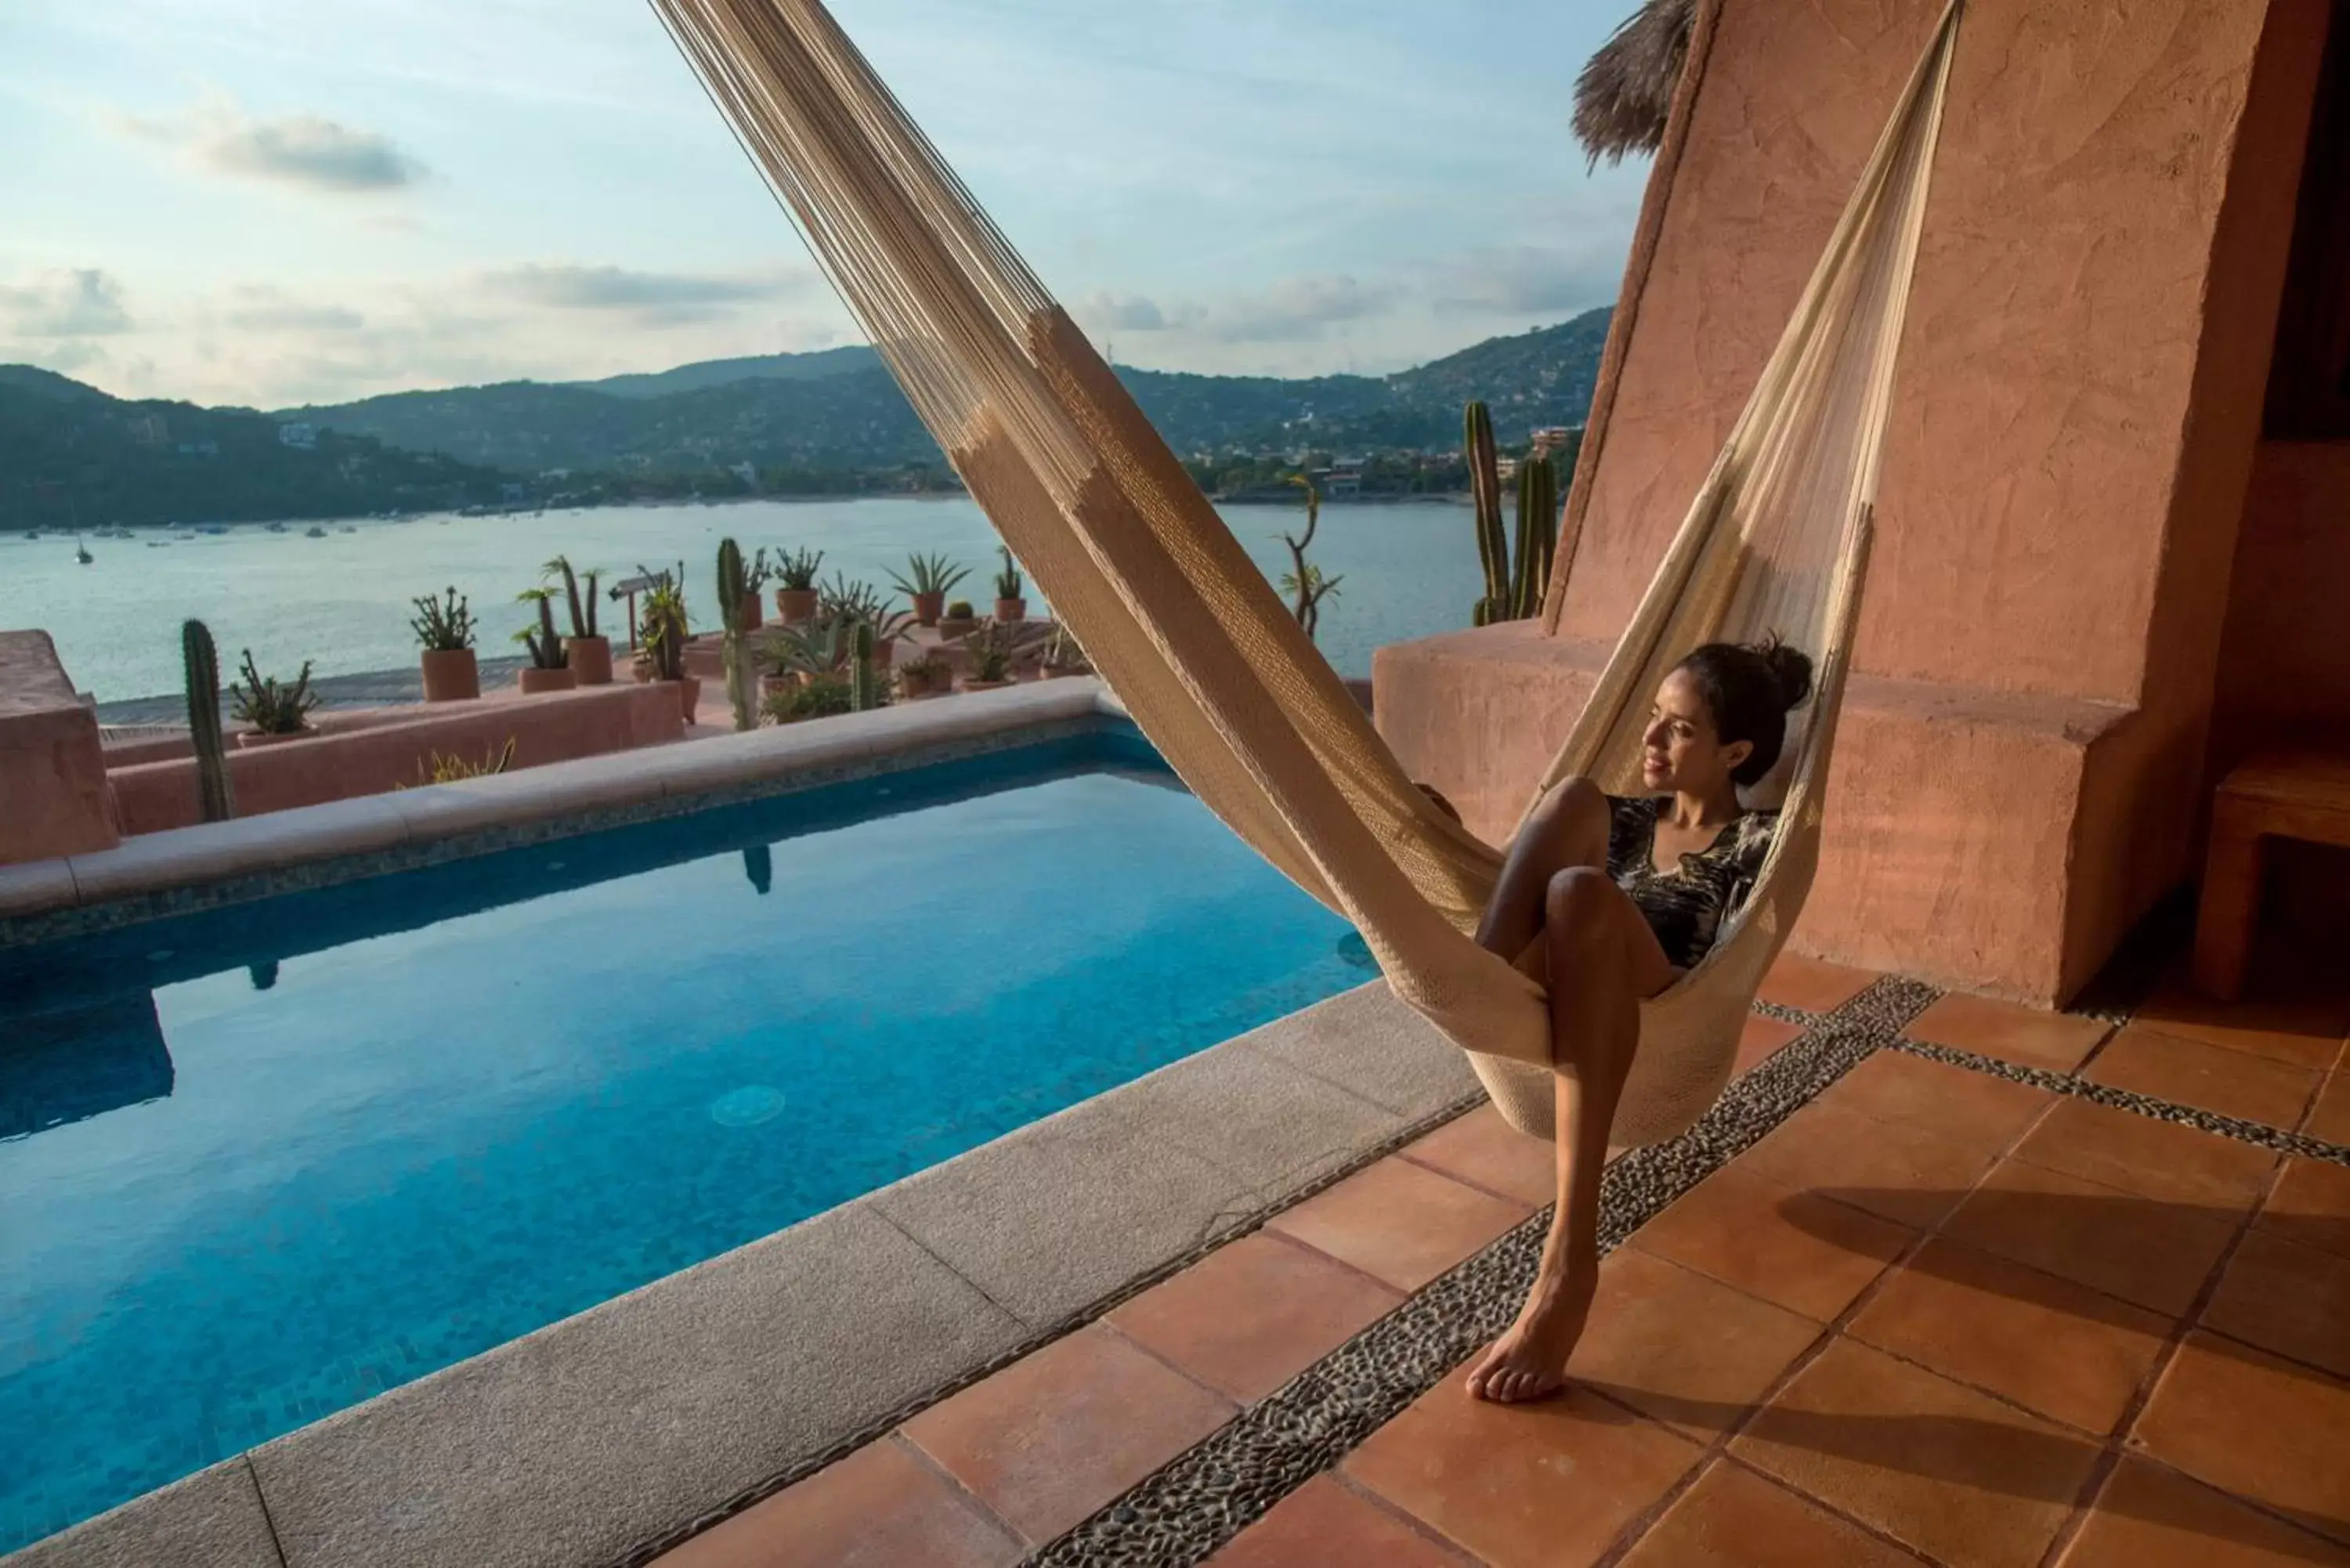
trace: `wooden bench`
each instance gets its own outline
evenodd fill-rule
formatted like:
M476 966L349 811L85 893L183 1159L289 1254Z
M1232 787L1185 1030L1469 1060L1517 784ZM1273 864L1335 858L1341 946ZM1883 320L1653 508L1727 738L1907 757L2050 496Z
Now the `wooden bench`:
M2242 992L2258 919L2265 843L2273 836L2350 847L2350 753L2279 753L2259 754L2228 774L2218 790L2198 916L2193 971L2196 988L2214 999L2233 1000Z

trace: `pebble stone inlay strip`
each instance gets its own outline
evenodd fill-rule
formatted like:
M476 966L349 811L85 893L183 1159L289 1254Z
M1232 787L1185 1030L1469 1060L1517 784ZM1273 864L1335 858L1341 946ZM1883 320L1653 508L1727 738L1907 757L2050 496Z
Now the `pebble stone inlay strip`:
M2350 1148L2302 1134L2043 1068L2016 1064L1953 1048L1904 1038L1891 1043L1902 1052L1950 1065L2028 1085L2163 1121L2179 1124L2241 1142L2313 1159L2350 1166Z
M1482 1089L1419 1119L1290 1195L1216 1232L1212 1237L991 1359L920 1395L816 1454L657 1538L635 1547L612 1568L641 1568L683 1542L867 1446L946 1398L1083 1327L1244 1235L1259 1230L1270 1218L1309 1199L1487 1102Z
M1535 1272L1551 1214L1546 1208L1410 1298L1392 1314L1026 1561L1037 1568L1105 1564L1187 1565L1206 1557L1291 1492L1323 1472L1452 1371L1470 1353L1505 1331ZM1939 993L1913 981L1880 980L1731 1085L1710 1112L1680 1137L1628 1152L1607 1168L1600 1200L1600 1246L1603 1253L1763 1136L1874 1052L1888 1044Z

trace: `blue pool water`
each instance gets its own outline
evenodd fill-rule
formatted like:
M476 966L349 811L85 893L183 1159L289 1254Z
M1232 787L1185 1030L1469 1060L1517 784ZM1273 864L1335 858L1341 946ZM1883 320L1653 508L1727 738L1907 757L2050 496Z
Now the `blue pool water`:
M16 1546L315 1418L815 1213L1366 978L1349 929L1243 849L1131 736L1075 740L0 954L0 1552Z

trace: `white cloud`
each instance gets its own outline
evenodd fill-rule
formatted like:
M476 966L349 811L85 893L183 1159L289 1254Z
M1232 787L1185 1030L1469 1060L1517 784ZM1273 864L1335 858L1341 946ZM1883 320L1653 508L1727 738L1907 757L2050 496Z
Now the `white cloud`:
M557 310L625 313L645 322L679 323L710 319L741 307L801 293L814 278L806 270L726 274L636 271L615 266L570 264L532 264L481 275L478 286L486 296L530 306Z
M231 98L210 93L186 111L161 118L116 116L114 124L133 136L175 149L205 170L338 194L375 194L401 190L421 182L429 172L424 164L386 136L306 112L265 120L250 118Z
M0 327L12 336L31 338L71 338L120 334L130 329L132 323L123 304L121 282L102 268L77 268L35 275L24 284L0 284Z

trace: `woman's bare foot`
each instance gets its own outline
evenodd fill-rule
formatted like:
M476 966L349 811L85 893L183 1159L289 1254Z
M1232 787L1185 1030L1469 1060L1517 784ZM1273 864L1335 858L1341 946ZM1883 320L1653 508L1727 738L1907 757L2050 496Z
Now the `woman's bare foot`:
M1516 1403L1542 1399L1560 1390L1565 1384L1565 1368L1584 1328L1596 1287L1596 1268L1555 1272L1546 1266L1533 1288L1517 1321L1490 1349L1466 1380L1469 1396L1498 1403Z

